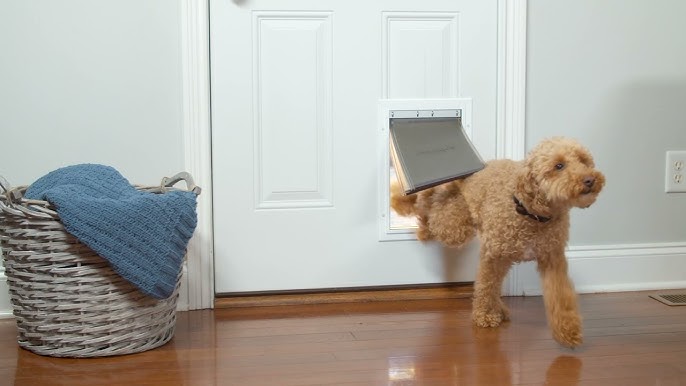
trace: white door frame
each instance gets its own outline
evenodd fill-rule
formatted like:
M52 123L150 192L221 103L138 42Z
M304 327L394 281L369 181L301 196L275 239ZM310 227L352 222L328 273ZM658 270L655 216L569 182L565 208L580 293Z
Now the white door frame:
M526 129L525 125L526 99L526 60L527 18L527 0L498 0L498 87L497 96L498 100L497 113L496 158L506 158L518 160L524 158L526 150ZM522 285L519 278L520 265L515 265L508 275L503 287L503 295L515 295L520 294Z
M196 231L188 246L185 279L181 286L187 290L181 292L179 302L180 309L201 309L214 307L214 272L212 191L210 101L209 22L209 0L181 0L181 39L183 98L183 123L184 167L194 178L197 185L203 190L198 197L198 222Z
M209 27L209 0L181 0L181 26L183 98L184 167L194 176L197 185L204 189L198 199L198 225L194 236L189 243L184 285L186 289L181 295L180 303L182 309L214 308L214 252L213 231L211 149ZM523 158L525 151L525 93L526 71L526 24L527 0L498 0L498 68L496 156L517 159ZM516 294L519 284L517 279L518 271L516 266L505 285L505 294Z

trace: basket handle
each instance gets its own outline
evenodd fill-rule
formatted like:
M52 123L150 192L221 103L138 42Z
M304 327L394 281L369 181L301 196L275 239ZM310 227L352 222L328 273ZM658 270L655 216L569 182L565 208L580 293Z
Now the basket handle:
M8 192L10 188L10 184L9 183L4 177L0 175L0 193L4 193Z
M18 186L12 190L10 183L2 176L0 176L0 193L4 193L9 203L12 204L17 201L21 200L23 196Z
M42 209L38 207L32 209L28 206L35 203L41 203L37 200L25 200L22 192L24 187L16 187L12 188L8 181L4 177L0 176L0 195L4 195L6 199L5 203L0 199L0 211L4 211L16 216L23 216L27 215L42 218L55 218L57 213L48 209Z
M194 181L191 175L187 172L181 172L171 177L164 177L161 182L161 186L166 188L167 187L171 187L180 181L185 181L187 188L187 190L192 192L198 195L201 193L201 188L195 185Z

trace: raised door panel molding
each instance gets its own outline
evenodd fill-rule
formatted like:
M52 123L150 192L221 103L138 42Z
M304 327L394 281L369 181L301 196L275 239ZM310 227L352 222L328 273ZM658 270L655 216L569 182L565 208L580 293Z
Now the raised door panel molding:
M452 12L429 13L425 12L384 12L382 17L383 27L383 88L384 98L393 99L418 98L453 98L459 96L459 13Z
M254 87L255 179L256 209L324 207L333 205L332 190L332 14L328 12L254 12L253 19Z

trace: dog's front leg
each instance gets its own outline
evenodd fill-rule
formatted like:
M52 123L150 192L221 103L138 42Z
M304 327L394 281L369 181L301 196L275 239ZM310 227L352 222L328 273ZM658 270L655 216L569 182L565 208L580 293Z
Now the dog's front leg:
M501 322L509 319L509 311L502 301L501 297L501 290L503 281L511 266L511 262L505 259L499 258L499 255L490 252L486 246L482 245L478 271L475 286L472 315L474 323L480 327L495 327L500 326Z
M539 262L538 267L541 276L544 296L544 300L548 321L552 331L554 339L563 345L570 347L576 347L582 343L582 324L580 315L578 310L577 297L572 283L567 273L568 267L563 251L547 259Z

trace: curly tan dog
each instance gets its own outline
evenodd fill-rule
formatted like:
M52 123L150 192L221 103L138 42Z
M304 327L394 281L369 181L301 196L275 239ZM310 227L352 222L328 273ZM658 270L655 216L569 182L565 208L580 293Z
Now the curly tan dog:
M475 324L481 327L496 327L509 318L508 311L500 297L502 282L513 263L535 260L541 276L548 321L555 339L564 346L575 347L582 343L582 328L575 291L567 273L568 269L565 251L569 230L569 212L572 207L586 208L593 204L605 183L605 176L596 169L591 154L576 141L566 138L552 138L539 143L523 161L501 160L490 161L483 170L465 179L454 181L404 197L399 185L394 184L391 189L391 206L400 215L417 217L419 225L417 236L421 241L437 240L450 247L462 246L478 232L481 243L479 267L476 279L472 314Z

